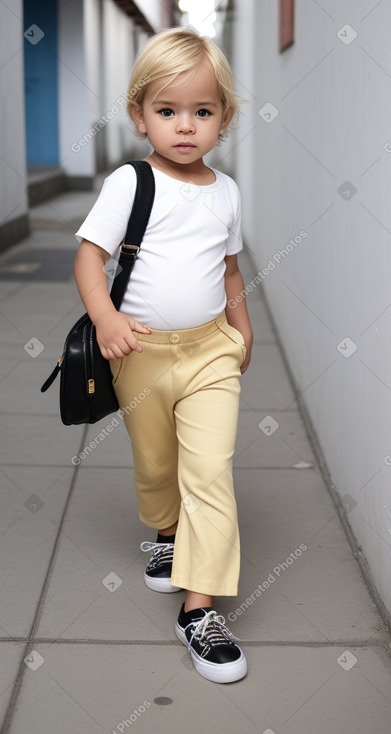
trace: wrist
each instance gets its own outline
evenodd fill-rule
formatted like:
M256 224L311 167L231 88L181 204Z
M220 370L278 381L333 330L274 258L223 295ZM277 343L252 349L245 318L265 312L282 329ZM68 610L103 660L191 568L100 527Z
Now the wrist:
M119 312L113 307L97 313L98 314L91 315L90 313L90 316L91 320L96 328L98 324L102 318L108 316L108 315L112 315Z

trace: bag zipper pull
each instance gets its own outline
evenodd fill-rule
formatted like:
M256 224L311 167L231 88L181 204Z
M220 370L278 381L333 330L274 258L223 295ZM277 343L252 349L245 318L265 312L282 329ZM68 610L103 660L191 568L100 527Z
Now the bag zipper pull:
M57 375L61 369L61 366L63 361L64 355L61 355L54 369L48 378L42 386L41 388L41 392L45 392L51 385L54 381L57 376Z

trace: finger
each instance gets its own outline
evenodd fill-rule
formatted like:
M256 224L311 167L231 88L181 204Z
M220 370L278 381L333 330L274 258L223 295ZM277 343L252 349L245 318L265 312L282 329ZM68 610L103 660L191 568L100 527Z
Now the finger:
M151 331L150 327L148 327L142 324L137 321L133 320L133 326L131 327L133 331L136 331L140 333L151 333Z
M127 338L125 337L116 343L115 348L119 349L121 352L121 357L123 357L129 355L133 349L132 345L128 343Z
M117 358L116 356L110 348L108 348L107 351L108 357L106 357L110 360L116 359Z
M108 348L109 359L119 358L119 359L124 357L125 355L126 357L129 352L127 348L126 347L126 351L119 346L118 344L115 344Z
M131 351L135 351L140 353L143 351L142 347L138 341L136 340L134 336L131 340L130 336L127 342L127 348L129 349L129 353Z
M129 347L131 351L132 350L139 352L143 351L141 346L135 337L133 333L131 327L128 334L124 339L124 341L127 347Z

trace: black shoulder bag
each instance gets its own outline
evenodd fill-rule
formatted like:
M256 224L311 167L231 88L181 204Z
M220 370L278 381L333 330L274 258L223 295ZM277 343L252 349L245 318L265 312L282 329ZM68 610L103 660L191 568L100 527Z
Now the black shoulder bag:
M46 392L60 371L60 413L62 422L66 425L74 425L86 423L94 423L118 409L119 405L113 388L110 361L103 357L97 342L95 328L86 312L75 324L66 338L62 355L53 371L41 388L41 392ZM120 307L148 222L153 203L155 191L155 183L151 166L145 161L126 161L135 168L137 179L137 187L124 241L121 245L119 260L110 295L116 309Z

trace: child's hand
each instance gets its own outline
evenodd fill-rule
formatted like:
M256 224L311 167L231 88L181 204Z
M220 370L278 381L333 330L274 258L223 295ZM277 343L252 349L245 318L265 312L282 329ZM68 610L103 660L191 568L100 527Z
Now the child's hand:
M133 330L140 333L151 333L150 328L141 324L126 314L116 311L109 311L98 317L95 322L97 341L104 359L110 359L121 358L127 355L133 350L138 352L142 352L142 348L131 331Z

